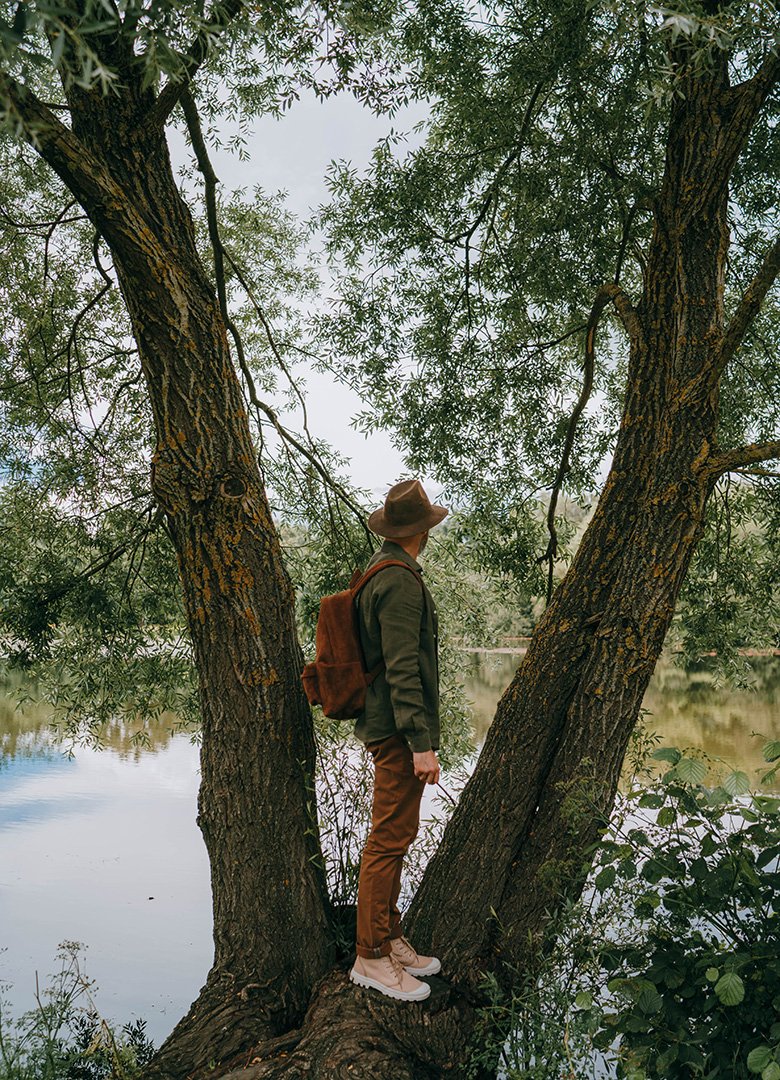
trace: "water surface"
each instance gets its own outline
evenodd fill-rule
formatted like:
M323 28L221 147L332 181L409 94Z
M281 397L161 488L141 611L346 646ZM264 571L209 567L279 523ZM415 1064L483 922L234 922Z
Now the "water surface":
M0 949L0 979L14 1015L33 1007L36 971L42 983L54 967L58 944L65 940L84 942L87 974L98 983L97 1004L104 1015L122 1023L136 1016L146 1019L150 1035L159 1043L189 1006L205 978L212 958L209 872L205 849L195 822L199 751L186 734L171 734L175 718L166 716L147 730L149 746L134 743L132 726L118 724L106 733L103 751L81 748L69 759L49 732L47 711L39 706L18 712L9 697L0 697ZM698 746L755 776L761 745L751 734L780 735L780 663L768 660L757 665L756 690L750 694L717 687L706 666L687 674L666 664L660 667L646 696L645 707L651 711L650 725L672 744ZM466 686L474 705L474 726L480 740L489 726L496 702L517 667L518 656L475 655L469 658Z

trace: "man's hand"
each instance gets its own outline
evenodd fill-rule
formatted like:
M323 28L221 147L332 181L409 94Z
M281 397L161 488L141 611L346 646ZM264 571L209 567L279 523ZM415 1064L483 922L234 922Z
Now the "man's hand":
M439 782L440 767L435 752L432 750L424 752L413 752L413 764L415 776L429 784L435 784Z

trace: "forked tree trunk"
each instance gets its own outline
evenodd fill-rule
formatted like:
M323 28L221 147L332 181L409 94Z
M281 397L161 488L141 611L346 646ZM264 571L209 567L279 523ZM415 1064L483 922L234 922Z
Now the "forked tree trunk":
M175 187L162 132L142 122L151 99L133 88L132 57L112 56L128 77L122 99L70 93L75 140L35 103L20 101L32 121L46 124L40 147L110 244L139 346L158 433L153 488L167 515L177 553L200 682L203 723L201 823L211 862L215 921L215 963L200 997L163 1047L152 1072L170 1077L214 1077L236 1068L242 1077L381 1078L391 1080L462 1075L470 1041L480 1037L475 1008L485 970L510 983L512 965L531 972L548 910L582 881L584 855L612 805L622 758L702 526L715 469L718 384L721 370L728 178L764 91L735 95L727 86L725 62L686 80L672 111L666 161L641 301L634 311L623 296L621 312L632 339L625 408L612 467L592 522L498 710L475 771L413 902L406 925L419 948L442 956L445 977L423 1005L402 1005L350 987L341 968L331 968L328 905L310 808L313 765L311 720L301 692L292 595L257 469L218 305L195 252L191 221Z

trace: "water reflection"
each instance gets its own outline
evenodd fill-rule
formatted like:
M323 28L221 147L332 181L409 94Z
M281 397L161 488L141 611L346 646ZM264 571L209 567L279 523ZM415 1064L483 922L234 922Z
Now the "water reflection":
M49 728L50 714L44 706L32 704L20 711L0 696L0 951L0 980L13 1015L33 1007L36 971L44 984L46 974L54 969L57 946L66 939L87 943L86 971L98 984L97 1004L106 1015L122 1022L138 1016L147 1020L150 1035L159 1043L186 1010L208 972L211 959L211 916L208 860L195 822L199 751L186 734L175 734L173 717L162 717L148 728L149 746L137 742L137 724L112 723L105 731L105 750L79 748L69 758Z
M780 661L776 658L763 658L752 661L752 689L740 691L716 683L711 663L703 662L691 670L683 670L666 659L659 664L644 699L643 708L648 711L647 726L661 736L665 744L699 747L712 757L723 759L729 766L743 768L753 776L761 761L762 738L777 738L780 727ZM497 701L512 678L522 658L519 654L495 653L473 653L468 656L465 684L469 698L474 702L473 718L476 737L481 743L493 718Z

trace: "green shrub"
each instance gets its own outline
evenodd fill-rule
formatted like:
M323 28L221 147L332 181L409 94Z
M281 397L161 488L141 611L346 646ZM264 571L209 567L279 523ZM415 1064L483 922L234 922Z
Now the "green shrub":
M663 747L652 756L670 767L652 785L631 792L612 830L600 846L594 881L597 891L622 890L631 903L630 924L615 927L616 941L604 945L600 959L607 975L606 994L593 995L589 1008L598 1010L601 1025L593 1043L606 1050L618 1039L617 1075L633 1080L705 1077L709 1080L738 1080L760 1074L763 1080L780 1079L780 797L750 793L751 782L746 773L732 770L718 786L706 787L707 764L702 756ZM763 750L767 762L780 758L780 743L768 743Z
M705 783L714 768L724 768L701 753L669 747L653 750L658 738L640 731L634 750L633 772L596 849L586 888L576 902L562 901L536 979L518 971L485 981L479 1035L482 1049L472 1063L473 1075L500 1055L500 1075L508 1080L561 1080L615 1077L625 1080L780 1080L780 797L750 792L762 785L741 771L729 770L718 784ZM760 781L770 781L780 768L780 741L764 746L765 764Z

